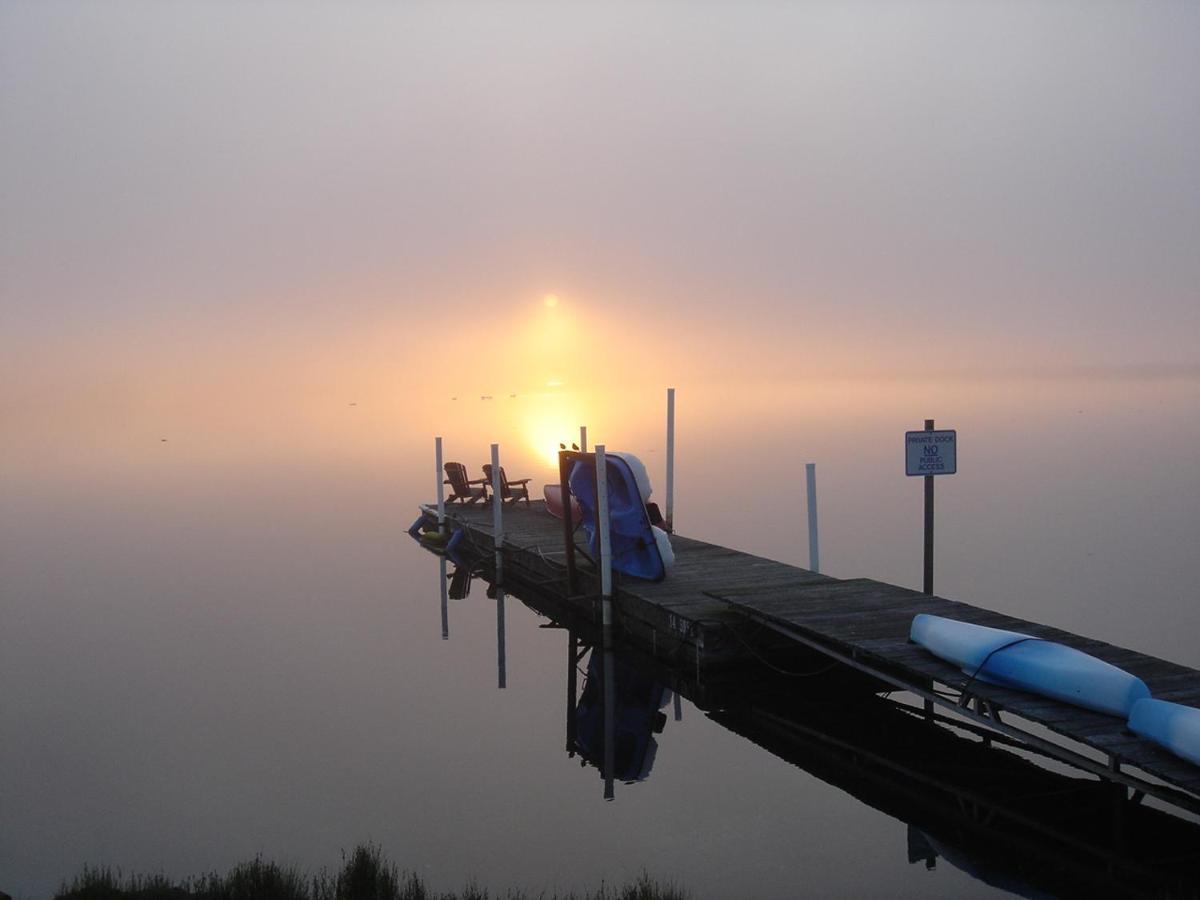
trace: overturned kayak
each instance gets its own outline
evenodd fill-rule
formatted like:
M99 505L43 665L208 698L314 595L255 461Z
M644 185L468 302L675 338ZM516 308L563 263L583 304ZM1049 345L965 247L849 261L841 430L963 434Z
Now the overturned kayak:
M548 511L557 518L562 519L564 515L561 485L555 484L547 484L542 488ZM583 514L578 502L572 495L570 501L571 517L572 523L577 525L581 520Z
M1149 697L1149 690L1142 680L1119 668L1073 648L1029 635L919 613L912 621L910 639L979 681L1038 694L1095 711L1126 718L1137 701Z
M611 452L606 455L606 472L611 538L612 569L637 577L660 582L674 561L674 555L666 532L651 524L646 506L651 490L645 467L637 457L631 454ZM599 553L595 522L597 503L594 462L590 458L575 462L569 477L569 486L583 513L581 524L588 536L588 552L597 558Z
M1136 701L1129 717L1128 726L1131 731L1156 743L1178 756L1196 765L1200 765L1200 709L1166 701L1146 698Z

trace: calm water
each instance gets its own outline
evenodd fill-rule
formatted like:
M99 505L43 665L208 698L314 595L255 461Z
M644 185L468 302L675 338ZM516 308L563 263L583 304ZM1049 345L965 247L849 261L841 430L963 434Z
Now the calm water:
M984 896L997 891L942 860L934 870L908 863L908 827L727 730L684 702L680 722L668 717L651 777L603 802L598 774L563 752L565 637L512 598L506 605L507 689L496 687L496 606L480 586L450 607L450 641L441 641L437 562L404 535L418 502L432 497L432 434L447 434L448 456L478 467L491 439L501 440L509 469L549 481L548 463L527 444L534 423L590 421L593 439L641 453L661 480L660 394L578 399L580 413L560 398L510 398L510 408L339 406L318 427L306 422L239 455L239 433L188 420L45 431L4 451L0 657L4 728L0 758L0 891L42 897L86 861L184 876L227 866L257 854L311 868L337 863L339 850L370 838L437 888L457 888L471 878L493 887L583 888L646 871L687 884L698 896ZM800 564L806 561L802 462L817 462L824 569L919 586L921 533L920 485L902 474L902 433L928 416L959 431L959 475L938 482L938 592L1199 666L1200 563L1194 551L1200 509L1200 390L1195 379L1079 379L935 385L833 384L733 392L680 386L677 522L680 532Z

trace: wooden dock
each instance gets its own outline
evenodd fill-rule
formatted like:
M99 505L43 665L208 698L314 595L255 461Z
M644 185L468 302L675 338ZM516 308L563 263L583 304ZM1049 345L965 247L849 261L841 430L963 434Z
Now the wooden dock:
M921 698L930 717L938 706L995 734L998 741L1009 742L1079 768L1192 812L1200 813L1200 769L1126 730L1125 721L1034 695L970 681L962 672L907 640L913 615L925 613L1027 633L1077 648L1143 678L1155 697L1200 707L1200 671L1036 623L869 579L841 580L713 544L673 534L676 563L665 581L658 583L617 577L613 594L615 625L631 643L674 666L693 666L698 682L707 668L751 661L789 648L861 671L884 690L905 690ZM580 572L575 596L568 591L562 523L539 502L503 508L502 578L560 594L563 600L598 621L598 577L587 568ZM495 557L491 507L453 506L446 509L449 527L464 531L462 549L477 559ZM437 520L432 507L421 507L427 519Z

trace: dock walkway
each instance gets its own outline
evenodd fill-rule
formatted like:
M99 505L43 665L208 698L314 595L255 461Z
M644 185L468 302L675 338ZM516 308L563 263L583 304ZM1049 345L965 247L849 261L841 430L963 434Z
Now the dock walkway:
M1143 678L1155 697L1200 707L1200 671L1037 623L869 579L837 579L714 544L672 534L676 563L665 581L658 583L618 577L613 596L617 625L630 638L655 655L697 668L747 659L746 630L770 632L923 698L929 713L938 704L1026 747L1200 814L1200 769L1127 731L1123 720L1030 694L980 683L907 640L913 616L921 612L1026 633L1079 649ZM567 593L562 523L539 502L504 508L504 576ZM450 526L464 530L466 543L479 555L494 554L491 507L455 507L446 510ZM597 590L595 575L583 573L582 595L571 600L589 607ZM1082 746L1065 746L1042 729ZM1012 715L1041 728L1011 722ZM423 507L426 518L436 516L431 507Z

